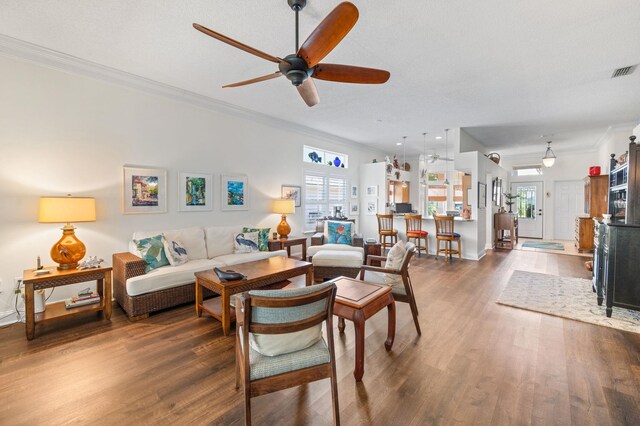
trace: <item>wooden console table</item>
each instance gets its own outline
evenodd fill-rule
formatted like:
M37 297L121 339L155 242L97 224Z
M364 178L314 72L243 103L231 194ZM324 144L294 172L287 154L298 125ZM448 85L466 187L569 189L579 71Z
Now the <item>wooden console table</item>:
M297 245L302 245L302 255L301 260L307 260L306 250L307 242L307 237L289 237L287 238L270 238L268 242L269 251L273 251L286 249L288 257L291 257L291 247Z
M497 248L504 248L513 249L518 242L518 219L516 213L496 213L494 216L494 246ZM505 232L508 231L508 238Z
M25 290L26 338L31 341L35 335L35 323L54 321L63 317L79 315L88 312L103 312L105 319L110 320L112 308L111 283L112 267L104 267L81 270L74 269L70 270L59 270L55 266L45 268L51 272L43 275L35 275L33 269L26 270L22 273ZM34 303L34 291L90 281L97 281L97 291L101 298L99 303L92 304L66 309L64 301L48 304L44 312L35 314Z

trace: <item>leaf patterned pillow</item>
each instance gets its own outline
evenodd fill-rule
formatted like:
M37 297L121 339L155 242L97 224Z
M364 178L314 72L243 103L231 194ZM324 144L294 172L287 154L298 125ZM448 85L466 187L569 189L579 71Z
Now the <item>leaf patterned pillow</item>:
M138 250L140 253L142 258L146 263L145 272L147 273L152 270L170 264L165 254L162 235L157 235L155 236L138 240L134 240Z
M259 251L269 251L268 244L270 228L256 228L244 227L242 232L258 232L258 241Z

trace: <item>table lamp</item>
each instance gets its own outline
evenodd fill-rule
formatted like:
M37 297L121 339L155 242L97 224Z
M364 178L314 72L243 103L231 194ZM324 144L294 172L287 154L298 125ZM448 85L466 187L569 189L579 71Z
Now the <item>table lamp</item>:
M291 230L289 225L286 220L286 214L291 214L295 213L295 199L278 199L273 201L272 210L273 213L277 213L282 215L280 224L276 227L280 238L287 238Z
M67 223L62 229L63 234L59 241L54 244L50 252L51 257L53 261L59 264L58 269L63 270L75 269L81 259L85 256L86 250L85 245L76 237L74 232L75 228L71 224L71 222L88 222L96 220L95 199L86 197L71 197L70 195L66 197L41 197L39 209L39 223Z

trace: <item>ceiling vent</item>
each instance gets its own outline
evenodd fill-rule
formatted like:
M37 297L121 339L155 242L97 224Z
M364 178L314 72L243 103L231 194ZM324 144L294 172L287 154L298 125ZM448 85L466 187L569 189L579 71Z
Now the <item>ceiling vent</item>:
M633 73L637 66L637 64L635 65L620 68L615 70L610 78L614 78L629 75Z

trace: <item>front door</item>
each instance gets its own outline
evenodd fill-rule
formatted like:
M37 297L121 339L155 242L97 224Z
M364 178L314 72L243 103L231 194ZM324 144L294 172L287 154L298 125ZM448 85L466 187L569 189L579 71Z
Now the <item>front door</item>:
M543 182L514 182L511 186L511 193L519 195L514 206L514 211L518 216L518 233L519 237L537 238L543 238Z

